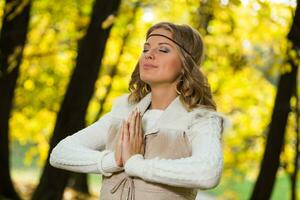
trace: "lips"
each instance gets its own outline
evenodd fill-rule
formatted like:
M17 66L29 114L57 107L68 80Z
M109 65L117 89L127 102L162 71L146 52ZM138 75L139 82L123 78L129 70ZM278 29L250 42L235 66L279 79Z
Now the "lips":
M144 65L143 63L143 68L146 69L150 69L157 68L157 66L151 64L145 63Z

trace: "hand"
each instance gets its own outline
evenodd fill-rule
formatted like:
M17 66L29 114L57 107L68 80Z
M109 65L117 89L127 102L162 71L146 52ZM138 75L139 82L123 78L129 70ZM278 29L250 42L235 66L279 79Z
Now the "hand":
M118 140L116 149L115 154L115 158L116 162L119 167L123 167L122 151L122 147L123 135L123 126L124 128L123 122L121 126L121 127L118 132L119 137Z
M126 161L132 156L136 154L144 154L144 140L142 126L142 118L139 111L138 110L134 110L130 115L128 121L123 123L123 132L122 153L123 165L125 165Z

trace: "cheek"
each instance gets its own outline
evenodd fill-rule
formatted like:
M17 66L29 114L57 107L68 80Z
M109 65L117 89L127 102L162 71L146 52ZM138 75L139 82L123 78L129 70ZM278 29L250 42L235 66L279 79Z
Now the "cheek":
M143 63L145 63L142 56L141 56L138 61L138 64L139 76L142 81L146 82L146 81L148 78L147 72L144 70L143 71L142 65L143 67Z
M172 64L174 67L174 71L178 71L176 72L180 73L182 69L182 65L180 60L178 58L173 60L173 64Z
M139 69L140 74L142 72L141 67L143 63L143 60L141 56L138 61L138 65L139 67L138 66Z
M140 58L138 60L138 65L139 63L140 67L143 61L143 57L141 55Z
M170 74L173 78L176 77L178 77L180 75L182 68L182 66L180 60L177 58L174 58L170 59L166 64L165 62L166 66L165 64L166 73Z

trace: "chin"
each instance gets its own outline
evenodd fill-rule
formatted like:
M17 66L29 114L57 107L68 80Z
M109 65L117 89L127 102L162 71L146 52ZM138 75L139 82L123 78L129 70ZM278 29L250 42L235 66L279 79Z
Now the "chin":
M145 79L141 78L141 80L149 85L153 84L154 82L154 80L149 79Z
M141 76L141 80L151 86L152 85L156 83L159 83L159 81L158 81L152 77L151 78L147 77L148 78L142 77Z
M151 82L155 81L152 76L149 76L140 74L140 79L144 82L148 84L153 83Z

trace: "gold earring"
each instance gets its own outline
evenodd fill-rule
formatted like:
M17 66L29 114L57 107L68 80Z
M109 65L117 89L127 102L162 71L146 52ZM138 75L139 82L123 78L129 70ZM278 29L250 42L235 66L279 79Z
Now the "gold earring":
M178 90L178 88L179 84L184 81L182 80L182 78L178 83L176 87L176 93L179 95L183 94Z
M183 72L179 81L177 84L176 89L176 93L179 95L183 94L178 90L178 86L179 86L182 81L183 83L183 80L184 72Z
M182 95L181 94L180 90L179 92L176 86L176 92L178 95Z

